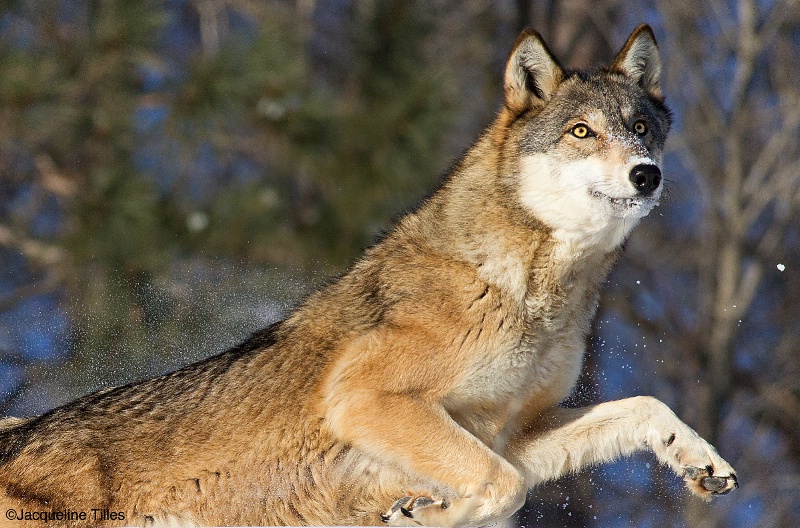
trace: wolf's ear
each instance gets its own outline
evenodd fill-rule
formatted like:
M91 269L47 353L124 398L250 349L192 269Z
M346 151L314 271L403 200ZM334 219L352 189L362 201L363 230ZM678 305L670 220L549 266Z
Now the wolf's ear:
M508 60L505 71L504 89L506 106L514 113L521 113L526 110L543 106L551 97L565 76L563 70L549 50L540 35L532 30L525 30L517 40Z
M663 98L660 83L661 63L655 38L652 30L647 24L641 24L633 32L611 65L611 70L617 71L626 75L636 82L652 96L658 99Z

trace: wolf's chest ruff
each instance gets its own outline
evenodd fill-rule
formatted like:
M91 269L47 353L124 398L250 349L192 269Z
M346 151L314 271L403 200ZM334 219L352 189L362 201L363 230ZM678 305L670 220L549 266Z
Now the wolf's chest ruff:
M551 278L542 277L540 287L532 289L522 301L514 300L511 295L495 294L498 298L493 299L488 295L484 302L486 307L480 317L471 316L481 324L466 330L466 335L480 335L471 343L465 338L458 346L467 344L475 348L472 363L458 385L454 387L451 396L455 400L501 407L523 396L533 397L549 404L556 404L568 395L580 374L585 340L595 308L599 280L584 270L581 274L568 272L550 283ZM485 324L501 328L492 332L483 332Z

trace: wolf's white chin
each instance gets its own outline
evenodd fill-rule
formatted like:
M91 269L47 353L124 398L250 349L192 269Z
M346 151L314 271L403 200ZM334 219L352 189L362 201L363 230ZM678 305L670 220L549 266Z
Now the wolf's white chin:
M593 197L605 203L611 208L613 216L617 218L642 218L648 215L651 210L659 204L659 199L656 197L624 197L616 198L605 194L597 190L591 190L589 194Z

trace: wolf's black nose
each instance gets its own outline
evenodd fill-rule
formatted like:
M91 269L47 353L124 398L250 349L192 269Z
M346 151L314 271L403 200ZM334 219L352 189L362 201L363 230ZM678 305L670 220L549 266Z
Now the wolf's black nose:
M634 186L641 195L650 195L659 187L662 178L660 169L654 165L641 164L636 166L631 170L629 178Z

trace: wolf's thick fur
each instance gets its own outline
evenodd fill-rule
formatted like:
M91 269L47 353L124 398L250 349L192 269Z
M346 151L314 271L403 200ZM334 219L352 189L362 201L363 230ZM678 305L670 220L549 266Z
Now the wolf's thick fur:
M659 166L670 121L659 85L660 64L652 30L640 25L608 68L587 72L564 71L535 32L523 32L512 52L505 72L505 101L498 117L449 174L440 189L417 210L406 216L343 277L310 297L286 319L262 331L237 348L159 378L92 394L29 421L0 423L0 510L57 512L99 509L125 513L124 522L105 519L101 525L389 524L478 525L509 516L524 502L527 488L582 468L647 448L685 479L690 490L702 497L725 493L737 486L733 469L702 439L655 398L637 397L574 410L558 407L576 383L600 287L632 227L656 205L662 186Z

